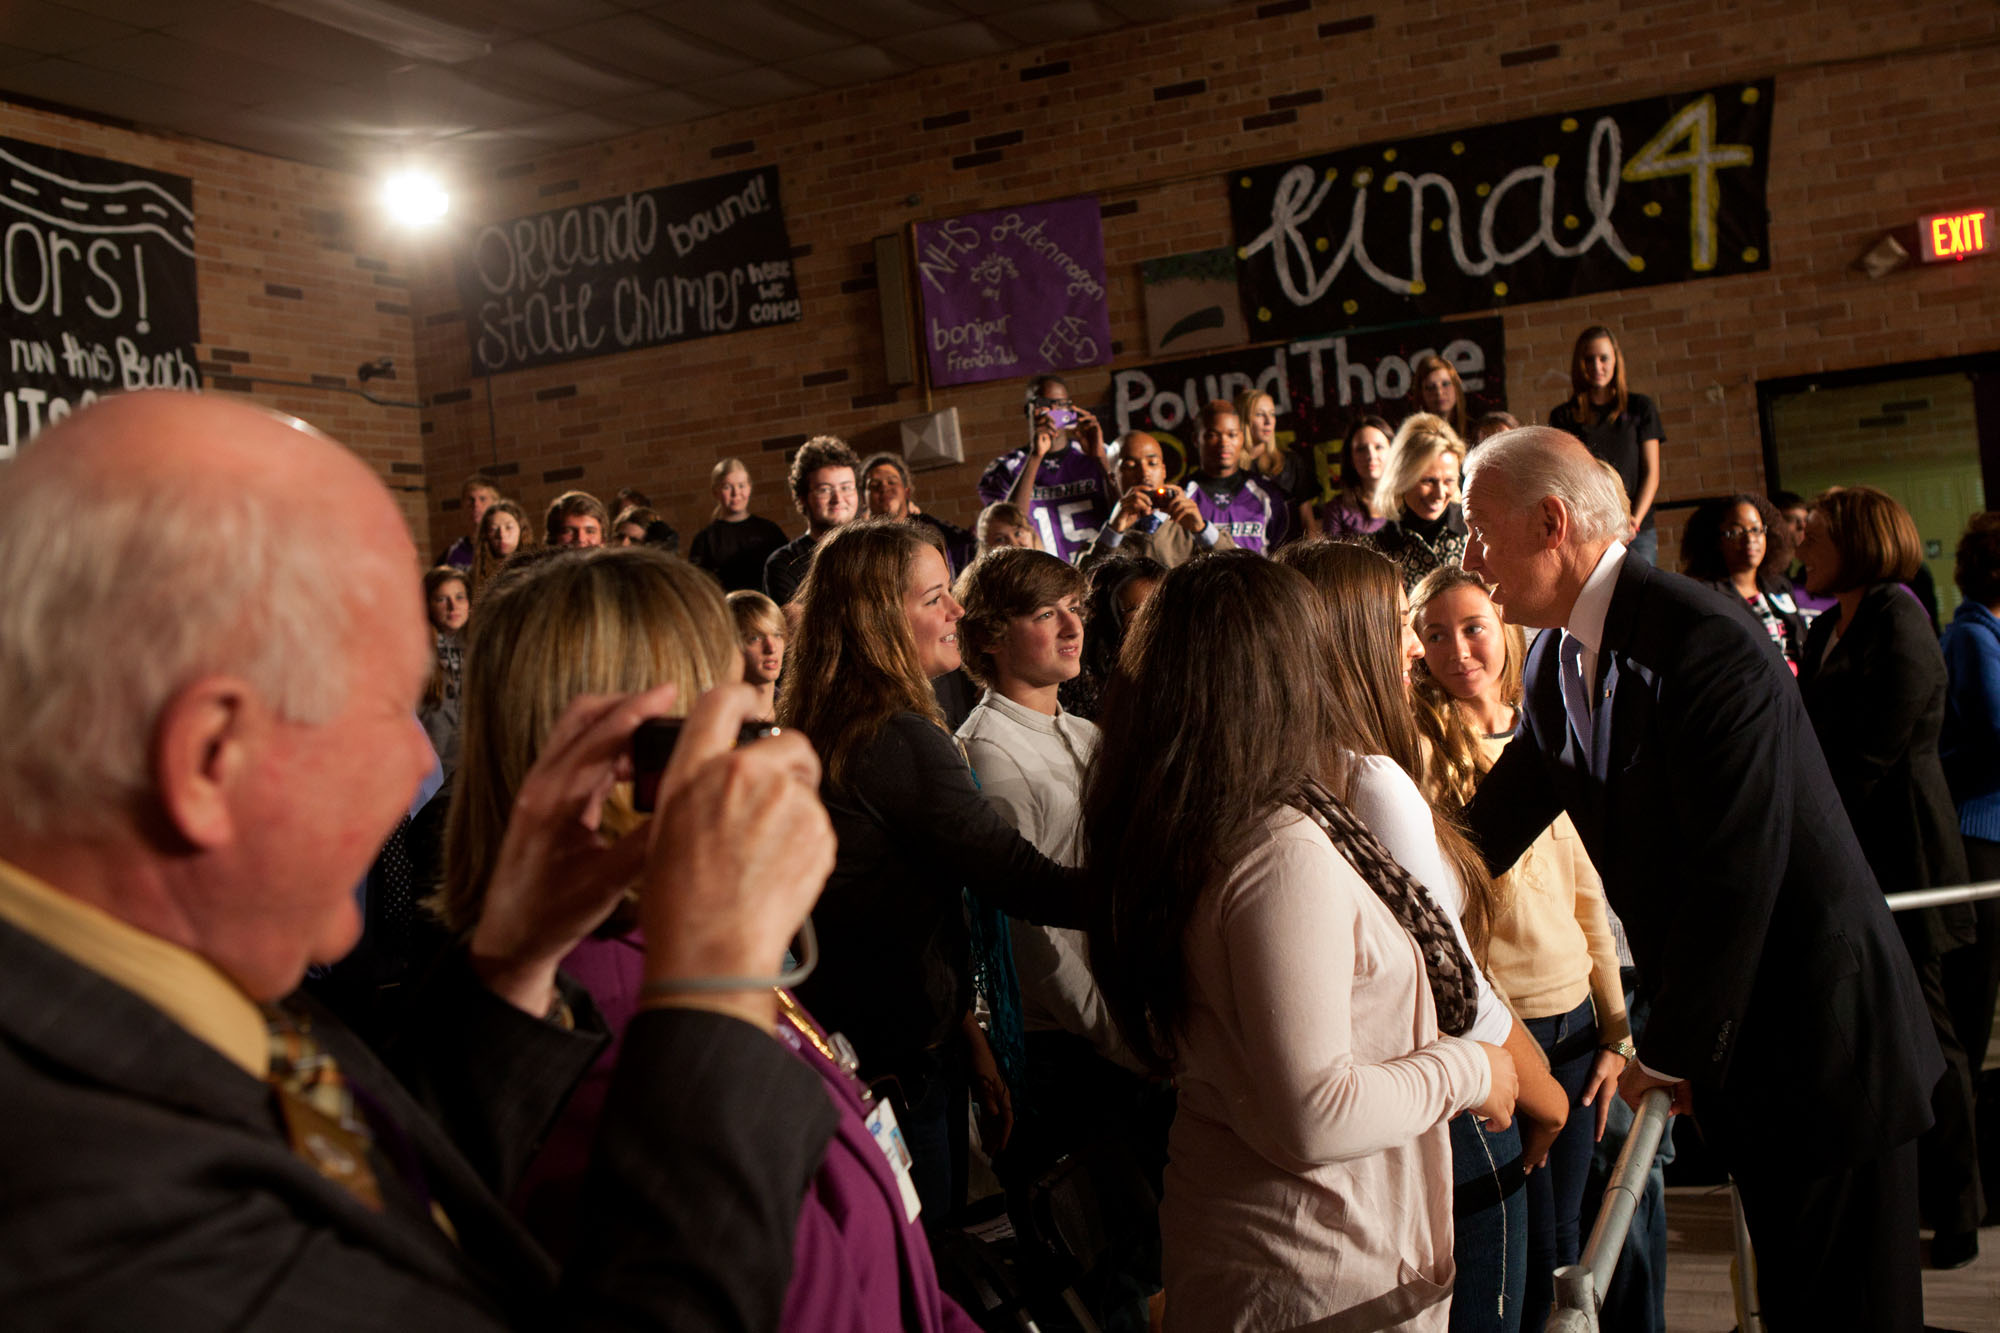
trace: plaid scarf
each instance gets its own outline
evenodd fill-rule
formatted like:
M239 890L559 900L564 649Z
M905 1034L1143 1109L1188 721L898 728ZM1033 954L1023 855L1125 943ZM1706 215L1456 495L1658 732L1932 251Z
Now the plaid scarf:
M1384 903L1419 947L1434 1002L1440 1031L1461 1037L1472 1024L1477 1004L1475 966L1460 945L1446 913L1348 808L1317 783L1309 780L1299 793L1299 808L1327 834L1333 845Z

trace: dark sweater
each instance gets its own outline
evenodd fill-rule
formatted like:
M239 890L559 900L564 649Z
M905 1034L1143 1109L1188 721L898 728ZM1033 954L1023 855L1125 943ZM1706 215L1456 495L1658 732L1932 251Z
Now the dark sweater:
M1085 921L1080 872L1055 864L1019 835L981 795L954 740L922 715L906 712L893 716L857 756L844 786L825 782L822 791L840 844L836 866L812 915L822 952L819 967L798 989L799 998L829 1031L843 1032L854 1044L868 1078L906 1066L918 1053L945 1040L971 1006L969 944L961 888L969 888L1003 911L1044 925L1081 926Z

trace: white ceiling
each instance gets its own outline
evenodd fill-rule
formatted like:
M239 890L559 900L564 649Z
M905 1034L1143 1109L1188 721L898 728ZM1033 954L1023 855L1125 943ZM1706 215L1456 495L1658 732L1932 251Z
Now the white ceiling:
M999 0L396 0L3 0L0 4L0 100L8 95L322 165L364 169L413 151L490 164L940 65L1042 45L1057 60L1063 40L1219 8L1229 0L1075 0L1022 4Z

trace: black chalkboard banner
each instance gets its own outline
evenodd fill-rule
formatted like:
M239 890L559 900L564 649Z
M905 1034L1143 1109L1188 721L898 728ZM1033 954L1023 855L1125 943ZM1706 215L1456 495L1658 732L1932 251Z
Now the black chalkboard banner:
M774 165L600 200L488 225L479 230L458 263L458 286L468 326L474 373L488 374L598 356L798 321L803 318Z
M48 424L110 392L156 387L199 388L199 333L192 184L188 178L0 137L0 330L7 344L0 394L5 433L0 433L0 459L6 459Z
M1405 140L1386 141L1304 160L1233 172L1228 180L1246 321L1255 340L1636 287L1765 270L1770 266L1766 183L1774 82L1767 79Z

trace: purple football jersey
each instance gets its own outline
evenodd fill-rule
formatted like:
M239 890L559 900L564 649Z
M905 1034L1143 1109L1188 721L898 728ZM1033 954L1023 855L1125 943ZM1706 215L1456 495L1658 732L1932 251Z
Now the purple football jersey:
M1081 447L1073 443L1060 450L1053 450L1039 463L1029 516L1046 550L1073 564L1090 544L1108 517L1112 501L1111 488L1101 464ZM1029 453L1025 446L998 457L983 473L977 487L983 505L1007 499Z
M1269 555L1286 537L1289 519L1288 507L1274 487L1241 470L1227 478L1211 478L1198 474L1188 479L1185 490L1203 516L1234 540L1238 548Z

